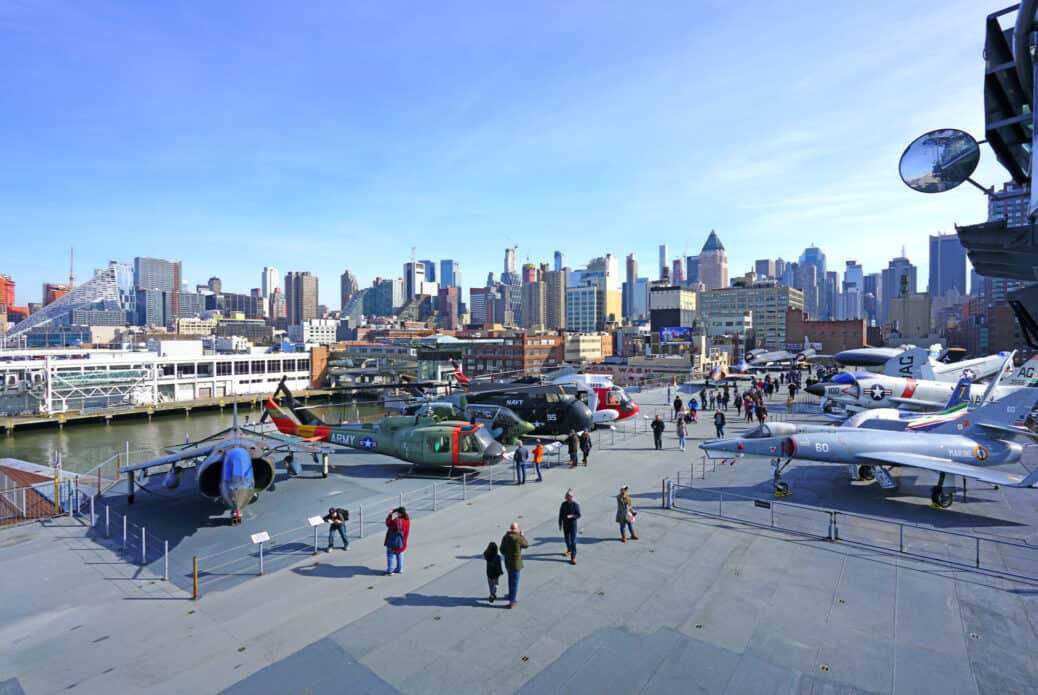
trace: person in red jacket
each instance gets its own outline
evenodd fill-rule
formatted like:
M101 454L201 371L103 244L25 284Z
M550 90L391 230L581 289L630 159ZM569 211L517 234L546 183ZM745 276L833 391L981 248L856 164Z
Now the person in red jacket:
M402 573L402 555L406 550L410 524L408 515L404 507L400 507L391 511L387 517L385 522L387 529L384 544L386 548L387 566L386 575Z

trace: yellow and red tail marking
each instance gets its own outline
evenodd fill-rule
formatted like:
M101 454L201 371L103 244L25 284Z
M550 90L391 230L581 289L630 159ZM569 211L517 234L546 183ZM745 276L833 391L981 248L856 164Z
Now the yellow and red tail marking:
M305 425L301 423L291 414L287 413L270 398L267 400L266 407L279 432L289 435L299 437L308 442L327 440L332 427L326 425Z

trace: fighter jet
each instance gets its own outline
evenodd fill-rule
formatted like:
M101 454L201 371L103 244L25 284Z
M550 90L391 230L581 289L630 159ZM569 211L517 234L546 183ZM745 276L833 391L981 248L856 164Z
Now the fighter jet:
M790 488L780 477L792 460L808 460L849 465L855 478L875 478L885 490L897 487L888 470L899 465L920 468L938 473L938 482L931 490L932 504L946 508L952 504L952 493L944 491L944 481L949 474L1009 487L1034 487L1038 481L1038 469L1024 475L992 470L993 466L1018 462L1024 449L1015 439L1034 441L1038 436L1021 425L1038 399L1038 394L1028 390L1019 390L994 403L986 405L926 432L885 432L879 437L874 430L842 427L777 436L768 428L758 428L739 438L708 441L699 446L708 454L762 456L772 458L773 485L777 495L790 495Z
M958 386L954 383L887 376L868 372L840 372L829 381L808 385L805 390L809 393L852 412L875 408L902 408L917 411L930 411L943 408ZM1034 378L1038 365L1038 355L1014 371L991 395L995 400L1034 383ZM978 404L988 387L984 384L972 384L969 388L969 400ZM1002 365L1007 360L1003 356Z
M978 381L993 375L1000 369L1006 353L968 360L952 360L958 350L954 348L944 349L938 343L926 349L908 345L893 348L880 348L866 347L841 351L832 356L833 361L844 367L861 368L895 377L923 379L953 383L964 376Z
M745 359L750 367L762 367L777 363L787 363L791 365L796 365L811 359L826 356L818 355L810 343L809 338L805 337L802 350L795 352L784 350L771 351L757 350L747 353Z
M169 455L141 463L120 467L119 472L128 475L129 487L128 504L134 502L135 475L139 470L144 476L154 468L168 468L161 485L170 490L177 488L185 469L194 467L196 471L196 483L201 494L210 499L222 501L231 512L231 525L241 524L241 510L256 498L260 492L272 489L276 473L274 454L283 451L286 455L281 462L292 477L302 474L302 466L295 458L295 453L306 452L313 454L316 463L318 454L322 456L324 476L327 475L328 449L298 443L244 429L239 426L236 405L232 427L197 442L189 444Z

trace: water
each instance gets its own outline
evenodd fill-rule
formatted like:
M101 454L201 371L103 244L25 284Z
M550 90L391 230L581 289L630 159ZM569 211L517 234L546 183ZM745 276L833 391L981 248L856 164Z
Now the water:
M66 425L63 430L56 427L16 430L13 437L0 436L0 458L14 458L40 464L51 465L57 452L61 452L64 469L73 472L86 471L124 450L128 441L134 462L165 454L165 447L184 444L186 440L196 441L230 427L233 419L232 409L197 412L188 415L178 413L156 416L150 421L144 418L115 419L110 423L81 423ZM352 421L359 417L366 422L383 414L380 406L360 405L355 409L350 404L344 409L339 406L320 406L313 408L314 414L328 422ZM240 422L257 422L263 411L259 408L243 407L239 412Z

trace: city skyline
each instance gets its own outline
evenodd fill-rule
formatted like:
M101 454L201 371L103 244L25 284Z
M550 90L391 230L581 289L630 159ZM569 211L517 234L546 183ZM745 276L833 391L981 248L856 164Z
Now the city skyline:
M203 19L171 9L109 5L87 12L74 7L8 6L0 8L5 80L16 108L0 112L0 142L9 165L0 174L0 227L10 231L2 271L16 279L20 304L38 300L43 283L65 281L68 247L76 246L76 277L81 281L111 261L143 256L180 260L191 287L216 274L236 293L259 287L262 266L306 270L324 279L319 303L337 307L337 277L350 268L364 288L377 276L397 277L412 245L420 258L456 259L469 287L500 267L502 248L517 245L516 264L550 262L557 248L574 268L607 252L618 258L634 252L647 266L662 243L684 260L716 229L726 248L732 277L747 272L758 258L791 258L814 240L838 268L851 259L878 273L903 245L922 277L928 277L928 236L986 218L986 200L969 186L941 196L921 196L902 186L896 163L903 146L925 130L952 124L983 136L983 114L978 92L984 17L1001 2L858 6L832 17L822 3L807 3L794 18L781 8L671 7L628 13L582 4L522 11L476 6L409 24L406 30L392 8L364 9L316 3L305 20L284 9L212 8ZM765 65L730 48L755 29L782 57ZM985 148L977 181L999 187L1006 177ZM241 57L233 59L210 36L234 25ZM892 37L882 54L861 55L852 49L879 34ZM269 35L294 50L268 50ZM805 17L826 18L822 32Z

